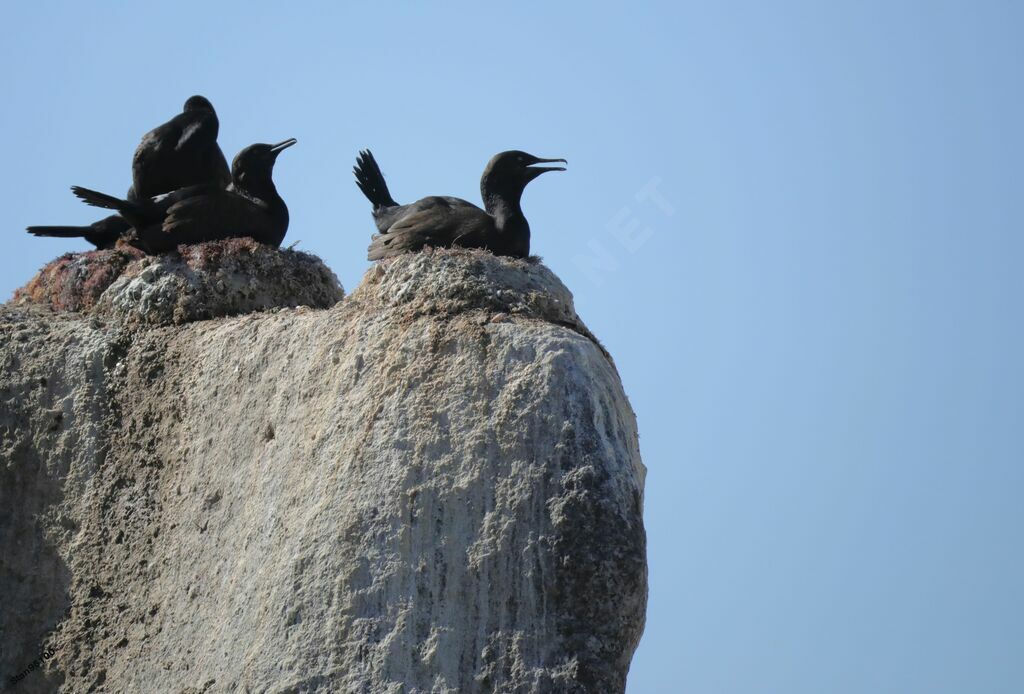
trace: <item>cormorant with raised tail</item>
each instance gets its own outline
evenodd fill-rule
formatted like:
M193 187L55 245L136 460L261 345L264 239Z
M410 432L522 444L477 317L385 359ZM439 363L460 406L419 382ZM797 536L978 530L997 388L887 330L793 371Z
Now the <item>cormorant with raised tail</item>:
M232 184L225 190L214 184L195 185L148 199L136 201L121 199L74 185L71 190L87 204L117 211L135 229L124 241L152 255L172 250L179 245L236 237L249 237L264 244L280 246L288 228L289 216L287 206L276 190L272 177L274 165L280 152L298 142L293 138L274 145L255 144L245 148L236 157L232 165Z
M357 185L374 206L373 214L379 234L373 236L368 252L368 260L377 260L410 251L417 251L426 246L481 248L498 255L525 257L529 255L530 228L521 208L521 196L527 184L541 174L550 171L565 171L564 167L544 167L535 165L546 163L566 163L565 159L542 159L521 151L508 151L497 154L487 164L480 182L484 210L460 198L444 196L430 196L408 205L398 205L391 196L379 167L369 150L360 152L354 169Z
M217 141L219 130L219 121L210 100L196 94L185 101L182 112L144 135L133 156L132 171L132 185L125 198L130 201L141 201L194 185L212 185L225 189L232 181L231 172ZM132 226L116 214L87 226L29 226L27 231L37 236L70 238L82 237L100 249L114 247L118 239L127 235Z

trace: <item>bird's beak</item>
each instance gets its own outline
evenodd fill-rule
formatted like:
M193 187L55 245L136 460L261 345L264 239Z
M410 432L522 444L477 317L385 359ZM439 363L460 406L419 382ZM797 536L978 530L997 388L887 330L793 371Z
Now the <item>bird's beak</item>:
M551 171L564 171L567 169L563 166L547 167L539 166L535 166L536 164L553 163L558 163L567 164L566 160L561 158L555 159L545 159L537 158L525 169L530 180L538 176L543 173Z
M294 138L290 138L286 140L271 146L270 151L275 154L275 155L297 143L297 140Z

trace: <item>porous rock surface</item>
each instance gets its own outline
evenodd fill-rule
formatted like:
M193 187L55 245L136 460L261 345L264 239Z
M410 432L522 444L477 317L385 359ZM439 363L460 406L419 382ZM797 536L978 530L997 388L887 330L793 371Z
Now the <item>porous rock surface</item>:
M612 362L576 316L567 288L542 264L468 251L434 251L392 258L371 268L355 292L330 309L286 308L206 321L201 298L169 324L99 297L87 313L62 312L23 299L0 308L0 676L14 676L50 647L55 654L13 687L24 692L620 692L643 626L646 597L645 539L641 516L644 467L640 461L635 420ZM91 311L106 305L112 311L101 321Z
M272 248L245 237L179 247L179 253L148 256L130 247L66 254L48 264L23 288L16 292L13 303L43 305L59 311L89 312L99 318L148 325L169 325L272 308L306 306L328 309L342 299L343 291L336 277L320 259L308 253Z

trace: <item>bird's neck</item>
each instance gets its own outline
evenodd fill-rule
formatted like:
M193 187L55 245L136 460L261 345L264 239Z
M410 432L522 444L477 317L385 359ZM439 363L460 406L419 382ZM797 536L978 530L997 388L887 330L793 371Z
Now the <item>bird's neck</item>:
M521 207L521 201L522 191L495 190L491 189L486 180L481 183L481 193L486 212L495 218L499 229L504 223L513 222L520 218L525 219Z
M485 210L495 219L495 228L501 240L495 240L500 247L493 250L505 255L512 255L525 257L528 253L530 233L530 228L520 205L521 193L513 196L499 195L484 196Z
M288 210L284 201L278 193L276 187L271 179L244 176L234 179L229 189L251 200L266 209L273 218L287 222L288 218Z
M269 207L284 203L278 192L271 178L267 178L242 175L233 179L232 188L237 192L256 201L262 202Z

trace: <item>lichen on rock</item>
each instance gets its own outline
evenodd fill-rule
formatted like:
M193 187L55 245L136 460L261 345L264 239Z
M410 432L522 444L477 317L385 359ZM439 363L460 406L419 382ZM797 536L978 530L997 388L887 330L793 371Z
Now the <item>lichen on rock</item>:
M78 253L67 253L44 266L26 285L15 292L13 302L17 304L33 304L45 306L57 311L83 312L92 309L101 295L125 270L127 266L143 257L142 253L129 247L109 250L100 250Z
M575 313L570 292L542 263L462 250L438 250L388 259L370 268L359 287L346 299L325 310L285 309L153 329L147 320L94 321L91 314L52 313L16 304L0 307L0 429L5 441L0 469L0 506L14 511L0 523L5 548L0 607L0 672L19 672L47 644L57 654L18 685L25 691L234 691L303 692L621 692L644 621L647 582L642 502L644 476L634 417L613 364ZM138 276L125 274L123 298Z
M65 255L43 268L26 286L15 293L14 302L44 305L59 311L91 311L96 317L146 325L171 325L274 308L304 306L327 308L342 300L343 291L335 275L316 256L298 251L279 249L257 243L246 237L179 247L178 253L146 256L129 247Z

